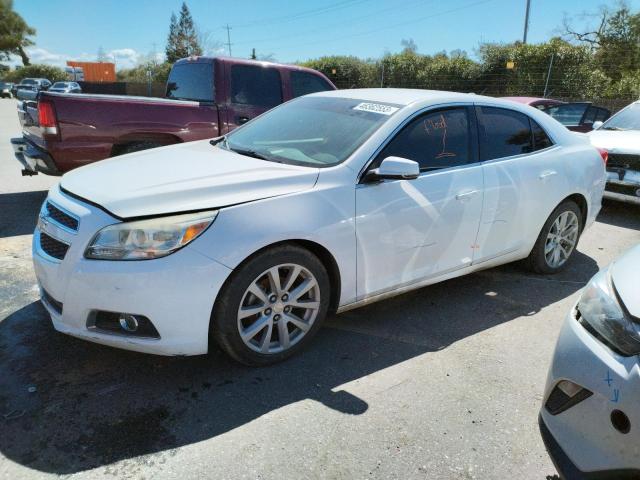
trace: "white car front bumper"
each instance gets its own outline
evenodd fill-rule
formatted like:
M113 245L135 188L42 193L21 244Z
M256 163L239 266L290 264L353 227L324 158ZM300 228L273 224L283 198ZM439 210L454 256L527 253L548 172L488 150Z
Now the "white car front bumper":
M640 365L637 357L623 357L613 352L587 331L576 319L575 306L566 319L559 337L547 382L540 418L542 434L550 454L563 478L592 478L587 474L594 474L594 478L640 478ZM562 380L568 380L592 392L591 396L557 415L552 415L545 406L553 388ZM631 429L626 433L621 433L612 425L612 413L615 409L625 413L630 421Z
M53 187L47 200L80 220L77 232L62 227L49 217L37 227L33 240L33 262L36 275L43 297L43 303L50 315L56 330L87 340L107 345L141 352L168 355L188 355L203 354L208 351L208 335L211 312L216 296L231 270L196 251L188 246L164 258L140 261L106 261L84 259L84 250L99 229L118 221L98 208L71 198ZM138 337L125 331L109 331L95 327L92 322L97 311L104 312L126 313L147 317L157 331L159 338ZM51 257L43 250L41 242L41 228L50 236L70 245L63 259Z

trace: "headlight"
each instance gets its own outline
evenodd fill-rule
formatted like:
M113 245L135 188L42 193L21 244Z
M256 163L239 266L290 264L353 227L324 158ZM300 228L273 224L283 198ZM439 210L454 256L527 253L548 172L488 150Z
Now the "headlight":
M85 251L85 257L91 259L114 260L138 260L159 258L170 254L188 244L205 231L215 218L218 213L209 211L195 214L180 215L123 223L107 226L97 233Z
M578 309L581 315L581 321L585 322L607 342L615 350L625 355L630 356L640 354L640 325L631 319L620 304L610 278L608 270L604 270L595 275L584 290L578 304Z

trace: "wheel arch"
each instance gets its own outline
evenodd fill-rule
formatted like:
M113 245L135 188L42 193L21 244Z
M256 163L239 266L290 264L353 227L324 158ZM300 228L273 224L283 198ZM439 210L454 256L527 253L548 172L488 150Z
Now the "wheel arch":
M117 138L114 142L111 152L111 157L119 155L128 147L135 144L147 142L158 143L162 145L170 145L178 143L182 143L182 139L177 136L170 134L146 132L137 132L133 133L127 134Z
M566 197L560 202L557 204L559 205L566 201L572 201L577 204L581 212L582 229L585 228L588 217L588 203L584 195L577 193L572 194Z

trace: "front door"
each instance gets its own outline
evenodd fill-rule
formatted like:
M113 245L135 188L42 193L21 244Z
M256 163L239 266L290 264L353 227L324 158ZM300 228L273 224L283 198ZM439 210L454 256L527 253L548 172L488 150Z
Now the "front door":
M465 267L472 263L474 246L482 210L483 192L483 172L477 156L477 133L474 111L468 106L456 106L448 108L428 111L411 120L385 147L369 168L375 168L385 157L396 156L417 161L422 172L415 180L389 180L373 183L361 183L356 188L356 231L358 251L358 295L359 299Z

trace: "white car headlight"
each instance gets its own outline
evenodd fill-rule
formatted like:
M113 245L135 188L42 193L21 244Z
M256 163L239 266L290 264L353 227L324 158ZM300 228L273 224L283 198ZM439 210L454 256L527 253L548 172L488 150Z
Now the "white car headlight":
M152 259L166 256L188 244L205 231L217 216L217 210L199 213L164 217L116 224L105 227L98 232L90 243L85 252L85 257L89 259L114 260L137 260Z
M621 306L610 277L608 270L603 270L594 276L583 291L577 308L581 315L581 321L585 322L611 346L620 353L628 356L640 354L640 324L636 323L625 313L625 309Z

